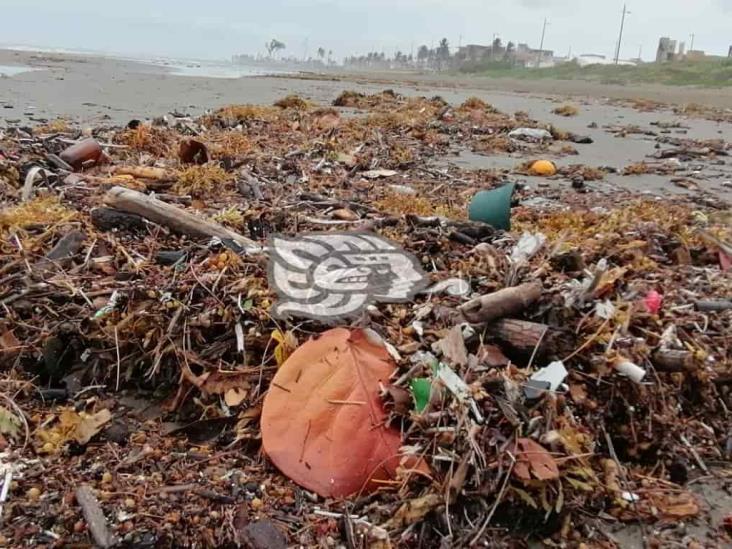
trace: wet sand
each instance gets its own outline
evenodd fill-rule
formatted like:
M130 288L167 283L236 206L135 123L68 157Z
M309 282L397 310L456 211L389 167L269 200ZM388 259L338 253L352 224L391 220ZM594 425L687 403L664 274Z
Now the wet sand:
M525 111L533 118L571 132L592 137L594 145L576 145L578 156L552 157L559 165L578 164L621 168L645 160L657 150L655 136L629 135L620 139L606 130L611 126L636 125L645 130L659 131L652 122L680 122L684 128L667 130L670 137L732 140L732 124L678 116L671 111L641 112L609 102L609 98L638 98L675 103L696 103L715 107L732 108L732 91L654 86L624 87L572 81L515 81L507 79L449 78L427 75L389 73L276 76L258 76L239 78L219 78L173 74L164 67L127 60L88 56L0 50L0 65L25 66L36 69L0 79L0 126L34 124L64 116L82 125L125 124L131 119L149 119L175 111L197 116L207 110L234 103L270 104L286 94L295 93L319 104L330 104L344 88L373 93L388 87L406 95L439 95L455 105L474 95L506 112ZM724 158L711 163L703 159L688 168L703 191L728 200L732 198L732 163ZM672 184L668 176L648 175L629 177L610 175L605 181L592 184L611 192L617 186L658 194L688 194L688 190ZM455 151L453 156L440 160L467 168L509 169L526 161L525 157L512 157L508 155L484 156L465 151ZM580 110L578 117L564 118L551 113L558 103L567 101L568 97ZM556 181L531 178L531 184L557 185Z

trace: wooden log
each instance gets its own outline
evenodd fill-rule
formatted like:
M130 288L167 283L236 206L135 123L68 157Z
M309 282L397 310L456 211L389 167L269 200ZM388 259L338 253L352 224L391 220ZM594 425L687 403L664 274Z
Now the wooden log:
M113 187L104 197L105 204L123 212L135 214L154 222L167 227L179 233L195 237L217 237L223 240L230 240L244 249L248 253L255 253L261 251L261 247L255 242L219 224L200 217L181 208L163 202L157 199L139 192L119 187Z
M692 352L683 350L659 349L652 355L652 362L654 366L658 371L669 372L691 372L697 370L698 366L695 360Z
M459 308L467 321L475 324L493 321L520 313L522 311L541 297L542 287L539 282L508 288L480 297L465 304Z
M488 327L488 333L494 335L500 340L507 343L519 352L530 353L537 347L541 350L547 342L546 335L549 329L548 325L520 320L508 319L503 319Z
M112 547L118 543L118 541L112 532L108 529L106 519L98 501L89 485L84 484L77 488L75 494L77 502L80 506L87 525L96 545L104 549Z

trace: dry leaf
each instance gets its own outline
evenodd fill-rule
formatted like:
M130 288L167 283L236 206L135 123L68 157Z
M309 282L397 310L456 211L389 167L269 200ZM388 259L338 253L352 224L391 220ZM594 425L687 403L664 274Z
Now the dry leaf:
M184 367L182 372L187 381L197 387L205 394L226 395L230 390L234 389L245 394L250 387L250 384L247 378L249 374L238 372L226 372L222 371L210 372L205 373L200 376L196 376L191 372L190 368Z
M394 479L399 462L400 432L383 426L387 415L379 396L380 384L386 384L396 367L385 348L370 341L364 331L337 328L307 342L297 349L276 373L263 404L261 424L263 447L267 455L282 472L299 484L325 497L346 497L364 490L374 490L379 480Z
M461 326L457 325L451 329L447 336L434 344L434 349L439 350L450 365L457 366L463 366L467 365L468 359Z
M283 334L280 330L274 330L270 337L279 343L274 350L274 354L277 365L280 366L286 361L298 345L297 339L291 331L287 331Z
M0 405L0 433L7 435L12 438L16 438L19 433L22 424L19 418L6 408Z
M76 441L83 445L87 444L95 435L99 433L104 425L112 419L112 415L108 409L104 409L92 415L85 414L79 416L80 420L76 427L74 434Z
M0 351L9 351L18 350L21 345L20 341L16 337L12 331L9 330L4 332L0 336Z
M246 389L236 388L231 388L225 392L224 397L227 406L231 407L235 407L239 405L246 399L247 393Z
M408 526L417 522L426 516L431 511L442 503L442 497L436 494L429 494L423 497L407 501L398 509L394 515L383 527L388 530L399 529Z
M516 442L516 463L514 467L514 474L522 480L527 481L536 479L541 480L550 480L559 478L559 470L556 462L549 452L533 440L526 438L519 438Z

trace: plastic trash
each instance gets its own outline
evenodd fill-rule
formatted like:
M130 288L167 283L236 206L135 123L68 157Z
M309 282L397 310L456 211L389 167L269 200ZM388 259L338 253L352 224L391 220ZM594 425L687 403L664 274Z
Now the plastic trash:
M532 128L517 128L508 134L509 138L532 142L539 142L547 140L554 140L550 132L544 129Z
M103 151L101 146L94 138L88 138L72 145L65 150L59 155L62 160L71 166L77 171L88 165L93 165L101 161L103 157Z
M511 226L511 203L513 194L515 187L515 183L510 183L498 188L488 191L481 191L474 196L469 208L469 219L472 221L479 221L490 225L499 230L510 230Z
M557 167L552 161L546 160L536 160L531 166L530 171L533 175L549 177L556 175L557 171Z
M527 399L535 399L540 398L545 392L555 392L567 377L568 373L564 365L561 361L556 361L535 373L525 385L524 392Z

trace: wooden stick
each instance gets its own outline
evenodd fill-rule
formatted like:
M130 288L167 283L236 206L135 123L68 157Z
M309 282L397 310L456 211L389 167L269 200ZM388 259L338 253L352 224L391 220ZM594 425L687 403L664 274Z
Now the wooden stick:
M549 328L546 324L535 323L521 320L507 319L503 319L491 325L491 331L501 340L509 344L517 350L524 352L531 352L538 348L539 352L545 344L543 339Z
M217 223L205 219L180 208L139 192L121 187L113 187L104 197L105 204L123 212L135 214L180 233L195 237L217 237L223 240L231 240L243 248L248 253L255 253L261 251L261 247L255 242Z
M82 509L83 514L96 545L104 549L112 547L118 543L118 541L112 532L110 532L107 526L106 520L99 503L89 485L84 484L77 488L75 494L78 503Z
M476 323L490 322L519 313L541 297L542 287L540 283L528 283L517 287L507 288L478 298L463 305L460 310L469 322Z

